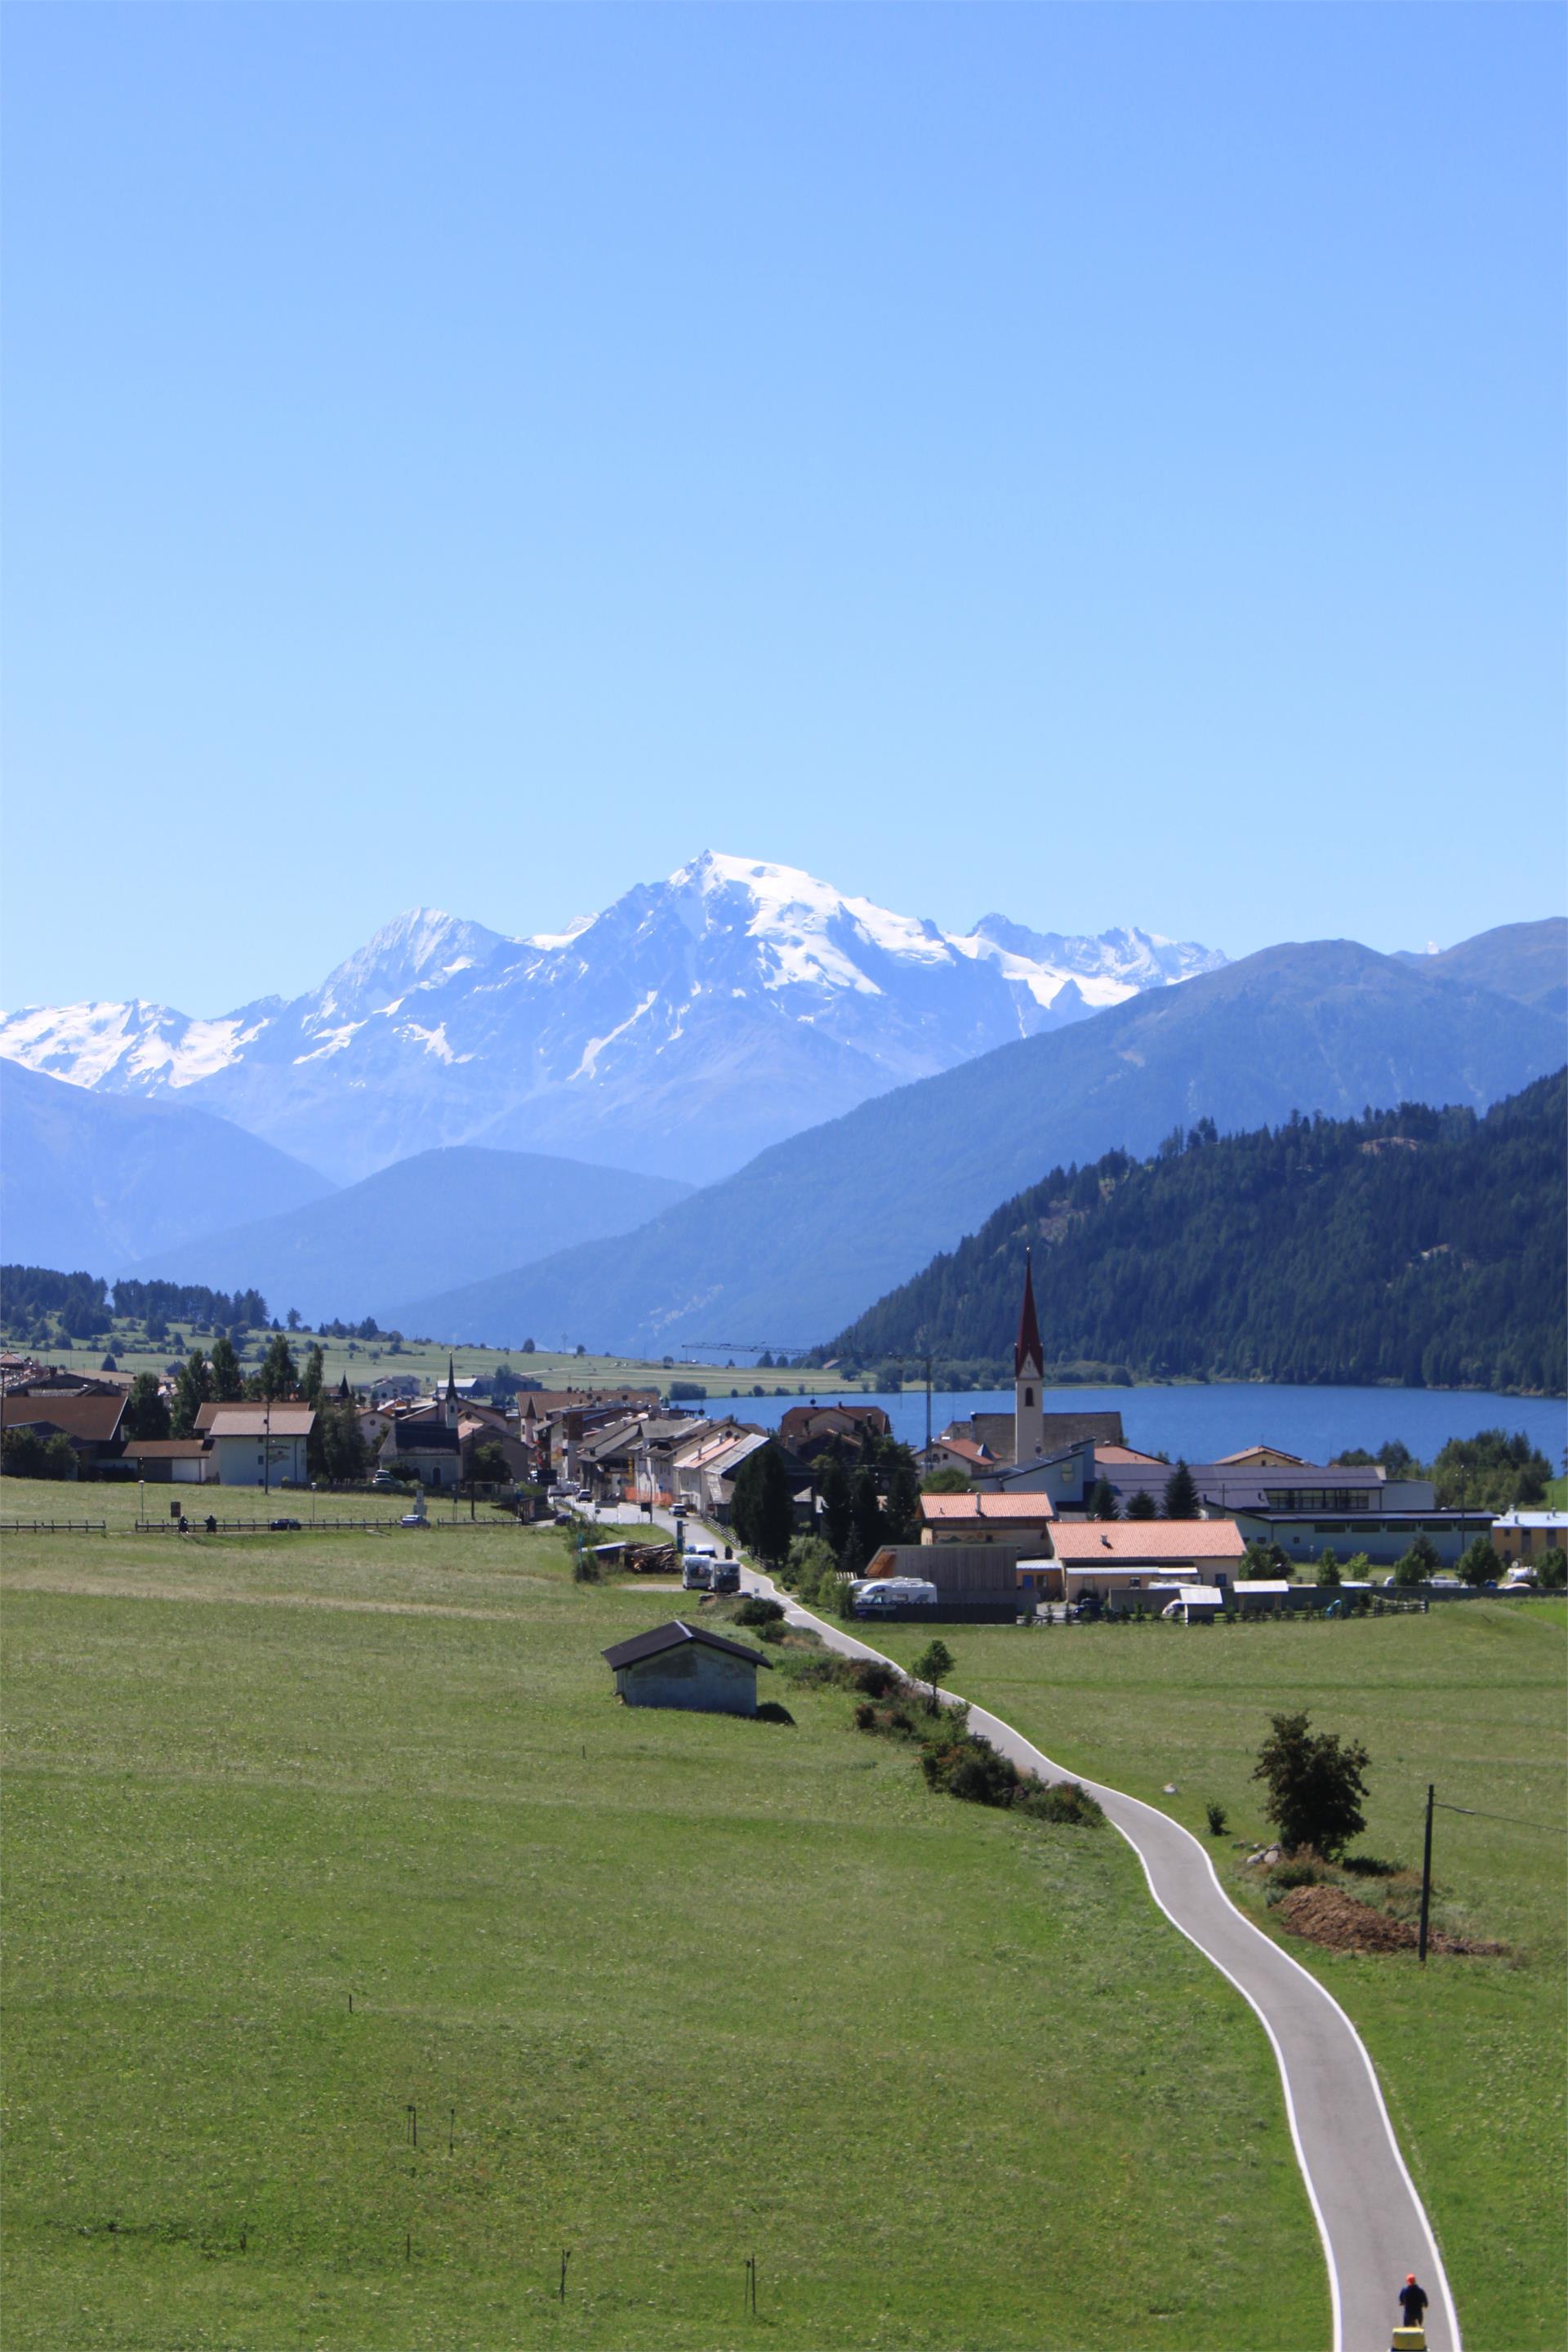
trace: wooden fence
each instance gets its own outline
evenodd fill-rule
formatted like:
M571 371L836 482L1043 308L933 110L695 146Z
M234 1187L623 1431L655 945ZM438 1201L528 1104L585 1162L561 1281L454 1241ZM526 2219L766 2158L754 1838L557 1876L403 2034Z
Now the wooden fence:
M63 1522L37 1520L32 1522L12 1521L0 1521L0 1535L58 1533L107 1534L107 1524L103 1522Z

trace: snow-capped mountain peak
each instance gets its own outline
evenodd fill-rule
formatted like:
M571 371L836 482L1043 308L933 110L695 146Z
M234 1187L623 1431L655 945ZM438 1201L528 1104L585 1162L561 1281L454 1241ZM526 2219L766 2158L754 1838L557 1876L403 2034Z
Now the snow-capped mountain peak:
M661 881L635 887L598 914L529 938L512 938L424 906L399 914L310 992L287 1003L272 998L208 1022L142 1003L33 1009L0 1018L0 1053L80 1086L147 1094L176 1089L328 1172L349 1179L432 1144L484 1141L707 1178L737 1165L762 1147L891 1087L1224 961L1213 951L1132 929L1090 938L1031 930L993 915L963 936L834 887L801 868L705 850Z
M517 944L504 936L439 909L418 907L405 910L382 928L361 949L333 970L317 993L321 1018L355 1018L382 1006L417 984L489 961L498 950Z

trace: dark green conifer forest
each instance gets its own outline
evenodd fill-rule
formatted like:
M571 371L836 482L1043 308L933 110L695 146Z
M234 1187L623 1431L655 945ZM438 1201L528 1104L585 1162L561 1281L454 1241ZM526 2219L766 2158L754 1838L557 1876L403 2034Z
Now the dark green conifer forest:
M1089 1167L1058 1169L823 1347L822 1356L865 1365L932 1349L938 1358L1009 1367L1026 1244L1033 1244L1041 1335L1047 1363L1123 1365L1138 1375L1467 1387L1560 1394L1564 1387L1568 1110L1568 1072L1556 1073L1479 1116L1471 1108L1406 1106L1350 1120L1297 1118L1279 1129L1220 1138L1210 1122L1171 1137L1148 1162L1112 1151Z

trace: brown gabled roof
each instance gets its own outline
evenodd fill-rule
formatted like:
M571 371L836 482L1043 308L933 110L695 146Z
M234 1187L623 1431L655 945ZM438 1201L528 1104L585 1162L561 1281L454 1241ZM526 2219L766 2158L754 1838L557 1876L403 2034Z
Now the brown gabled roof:
M672 1621L606 1649L601 1654L615 1671L691 1642L705 1645L772 1671L772 1662L754 1650L702 1628L691 1625L683 1621Z
M126 1397L120 1392L98 1393L60 1391L37 1397L6 1393L1 1416L5 1429L47 1424L79 1444L106 1444L113 1442L126 1409Z
M170 1460L204 1457L211 1451L208 1444L199 1437L180 1439L131 1440L122 1447L122 1457L128 1460Z
M198 1412L196 1424L198 1433L208 1429L215 1438L262 1437L268 1433L275 1438L309 1436L316 1417L313 1407L297 1402L273 1402L269 1408L263 1401L204 1406Z

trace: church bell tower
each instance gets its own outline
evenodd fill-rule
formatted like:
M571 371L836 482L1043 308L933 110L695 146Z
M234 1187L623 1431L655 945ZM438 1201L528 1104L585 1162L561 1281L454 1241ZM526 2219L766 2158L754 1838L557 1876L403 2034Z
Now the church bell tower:
M1015 1463L1022 1466L1044 1455L1044 1426L1042 1395L1043 1357L1033 1287L1031 1253L1026 1249L1025 1278L1015 1354Z

